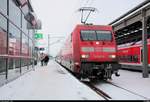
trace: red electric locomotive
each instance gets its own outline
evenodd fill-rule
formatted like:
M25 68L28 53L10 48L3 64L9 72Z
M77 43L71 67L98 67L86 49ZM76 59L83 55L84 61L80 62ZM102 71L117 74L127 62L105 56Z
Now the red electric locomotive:
M91 79L96 78L100 78L107 79L111 78L112 74L116 74L116 76L119 76L118 71L119 65L117 59L117 47L114 35L114 33L111 26L101 25L77 25L74 30L65 43L65 44L59 53L56 60L72 72L79 78L87 78Z

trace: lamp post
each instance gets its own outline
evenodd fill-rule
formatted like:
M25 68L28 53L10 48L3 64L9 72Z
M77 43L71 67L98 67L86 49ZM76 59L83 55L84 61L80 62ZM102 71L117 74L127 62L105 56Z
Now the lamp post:
M143 58L143 64L142 62L143 66L143 78L148 78L149 77L148 68L148 55L147 57L148 53L147 42L147 17L145 17L146 15L146 11L144 10L142 10L142 30L143 28L142 33L142 37L143 45L142 43L143 51L142 50Z

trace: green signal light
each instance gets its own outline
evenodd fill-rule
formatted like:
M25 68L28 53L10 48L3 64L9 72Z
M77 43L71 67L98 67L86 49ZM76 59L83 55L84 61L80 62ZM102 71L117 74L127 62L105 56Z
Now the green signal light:
M35 39L43 39L43 34L41 33L36 33L35 35Z

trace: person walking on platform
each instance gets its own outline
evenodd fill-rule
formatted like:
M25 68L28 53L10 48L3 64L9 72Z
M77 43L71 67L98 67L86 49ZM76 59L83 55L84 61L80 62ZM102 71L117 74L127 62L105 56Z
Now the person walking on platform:
M44 59L44 63L47 67L47 65L49 61L49 56L47 54Z
M41 59L40 57L41 61L41 66L45 65L44 64L44 62L45 56L43 52L41 55Z

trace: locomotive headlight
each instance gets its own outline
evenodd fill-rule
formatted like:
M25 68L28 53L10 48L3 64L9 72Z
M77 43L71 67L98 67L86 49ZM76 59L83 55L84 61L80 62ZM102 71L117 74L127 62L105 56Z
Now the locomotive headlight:
M96 45L99 45L101 43L97 42L96 41Z
M81 58L89 58L89 55L87 55L83 54L82 56L81 54Z
M116 57L116 55L110 55L109 57L113 59L117 58Z
M79 62L75 62L76 67L78 64L79 66Z

